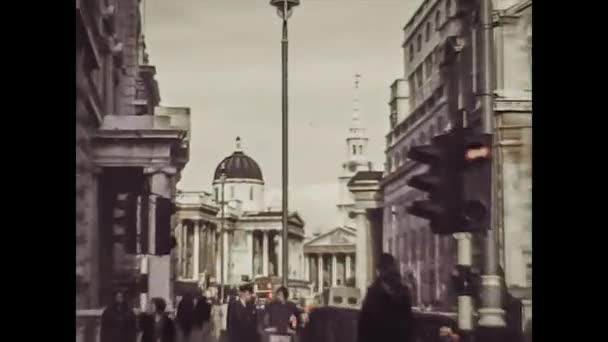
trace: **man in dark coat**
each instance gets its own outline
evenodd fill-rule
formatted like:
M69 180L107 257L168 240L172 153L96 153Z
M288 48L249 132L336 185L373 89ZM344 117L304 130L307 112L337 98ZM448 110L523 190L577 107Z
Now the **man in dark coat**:
M101 325L100 338L101 342L135 342L137 330L136 325L136 316L132 309L130 308L125 299L123 291L118 291L114 296L112 304L105 309L101 318Z
M357 342L408 342L413 341L413 318L410 295L406 286L402 284L396 261L392 255L383 253L380 257L376 272L378 277L368 289L359 317Z
M166 308L166 302L161 298L154 298L151 300L150 311L151 312L142 314L140 321L140 323L142 334L141 342L175 342L176 331L173 321L169 318L165 312Z
M258 342L257 323L257 312L255 304L252 300L253 288L250 284L240 286L239 291L239 297L230 302L228 307L227 328L228 338L229 342Z
M275 333L281 335L293 335L297 326L297 318L299 314L297 307L294 303L288 301L288 290L284 287L279 287L276 292L276 299L268 305L267 310L266 308L264 323L268 332Z

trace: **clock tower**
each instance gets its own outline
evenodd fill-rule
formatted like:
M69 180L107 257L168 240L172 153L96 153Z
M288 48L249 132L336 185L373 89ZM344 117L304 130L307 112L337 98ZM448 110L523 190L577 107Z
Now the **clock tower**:
M367 155L368 140L366 130L361 123L358 93L361 75L355 74L355 91L353 103L353 111L350 126L346 140L346 156L345 160L342 164L341 174L339 177L339 198L337 207L340 215L340 224L343 226L355 227L354 220L349 217L349 213L354 209L354 198L348 189L347 185L351 178L359 171L372 171L372 165Z

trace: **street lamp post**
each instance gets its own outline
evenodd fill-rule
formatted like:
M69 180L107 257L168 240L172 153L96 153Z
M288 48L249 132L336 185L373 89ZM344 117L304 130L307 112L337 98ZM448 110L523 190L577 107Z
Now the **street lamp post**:
M282 38L281 42L282 58L282 285L287 288L288 284L289 268L288 255L288 90L288 84L287 80L288 70L287 66L288 58L288 39L287 22L292 13L294 7L299 5L300 0L271 0L269 3L277 8L277 13L282 20Z
M225 288L224 279L224 257L224 235L225 208L224 197L224 191L226 176L225 164L226 163L222 162L221 167L220 181L221 185L221 210L220 233L220 237L219 241L220 245L220 282L219 280L220 288L220 303L222 303L224 299L224 286Z

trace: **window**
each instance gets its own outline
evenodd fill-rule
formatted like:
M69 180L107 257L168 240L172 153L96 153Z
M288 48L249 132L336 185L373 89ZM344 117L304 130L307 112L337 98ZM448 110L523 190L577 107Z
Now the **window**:
M407 160L408 147L407 146L403 148L402 149L402 157L404 161Z
M429 78L431 75L433 67L432 60L431 56L430 55L426 58L425 63L425 74L426 78Z
M426 144L427 140L426 134L423 132L421 132L419 138L420 143L421 145Z
M422 78L423 80L422 73L422 66L421 66L417 69L416 74L416 80L417 86L419 89L422 85Z
M338 296L334 296L333 298L333 302L336 304L341 304L343 301L342 297Z
M417 52L420 52L421 51L422 43L422 38L421 34L418 34L417 39Z
M352 149L353 155L356 155L356 146L354 145L353 144Z
M396 152L394 159L395 157L395 168L398 168L400 166L401 162L400 155L397 153Z
M442 118L441 116L437 118L437 129L439 133L441 133L445 130L445 126L443 116Z
M436 30L438 30L440 29L441 19L441 12L439 11L437 11L435 17L435 26Z
M231 198L234 198L235 195L234 186L231 186L230 189L230 194Z
M390 238L388 240L388 252L389 254L393 254L392 248L393 246L393 240L394 239Z
M357 304L357 298L353 297L348 297L348 302L350 305L354 305Z
M250 200L254 201L253 200L253 196L254 190L252 185L250 188Z
M445 8L446 12L446 18L449 18L452 13L452 7L451 9L452 3L451 5L451 0L446 0Z
M386 169L387 172L391 172L392 170L392 161L391 163L392 158L388 158L387 160Z
M527 286L532 286L532 253L529 251L524 251L523 256L524 261L526 266L525 276Z
M431 125L429 129L429 135L431 139L433 137L436 136L436 129L435 125Z
M414 45L412 45L414 44L410 45L409 54L409 60L410 62L413 61L414 57Z
M362 145L359 145L359 154L363 154L363 149Z
M426 38L425 36L427 43L430 39L431 31L431 23L429 22L427 22L426 27Z
M218 189L217 187L214 188L215 198L215 202L217 203L219 202Z
M416 88L415 89L415 85L414 76L411 76L408 80L410 91L412 94ZM412 101L414 97L412 96L410 98Z

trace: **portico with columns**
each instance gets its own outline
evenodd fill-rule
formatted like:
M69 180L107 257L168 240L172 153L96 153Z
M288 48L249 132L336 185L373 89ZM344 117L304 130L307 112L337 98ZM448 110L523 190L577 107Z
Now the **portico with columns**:
M320 293L324 289L329 287L354 286L354 278L356 266L356 236L355 232L352 228L344 227L338 227L307 242L304 247L304 270L307 280L313 285L313 289L316 293Z
M264 206L264 179L260 168L253 158L244 153L241 143L241 139L237 137L235 151L219 163L213 176L213 192L195 191L181 191L177 200L177 216L179 220L176 232L178 244L178 279L185 282L197 282L199 287L213 286L221 284L233 286L262 277L279 277L288 276L290 283L293 281L306 292L303 253L305 223L297 212L290 212L288 220L288 234L289 270L282 270L282 211ZM224 280L220 281L221 240L220 235L223 226L224 238ZM222 216L222 199L224 208Z

